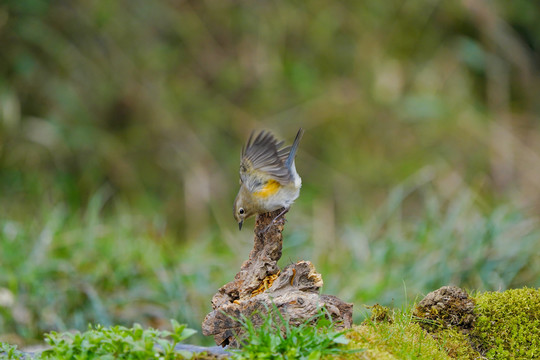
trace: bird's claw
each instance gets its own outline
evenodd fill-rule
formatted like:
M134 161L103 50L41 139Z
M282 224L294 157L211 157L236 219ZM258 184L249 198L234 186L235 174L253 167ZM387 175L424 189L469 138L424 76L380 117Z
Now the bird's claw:
M267 232L272 226L277 224L277 222L276 221L281 218L284 222L288 221L282 216L285 214L289 211L289 208L286 208L279 214L262 230L257 233L259 236Z

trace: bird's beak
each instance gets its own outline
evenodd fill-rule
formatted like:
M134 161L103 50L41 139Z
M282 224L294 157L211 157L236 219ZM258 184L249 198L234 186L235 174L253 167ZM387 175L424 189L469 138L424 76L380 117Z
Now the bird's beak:
M239 222L238 221L239 229L240 231L242 229L243 221L243 220Z

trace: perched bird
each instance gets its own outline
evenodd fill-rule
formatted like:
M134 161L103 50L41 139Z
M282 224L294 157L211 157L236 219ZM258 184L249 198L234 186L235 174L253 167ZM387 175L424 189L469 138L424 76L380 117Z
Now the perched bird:
M233 209L235 218L241 231L244 220L253 215L274 211L281 208L286 208L276 219L287 211L294 201L298 198L301 186L301 179L296 170L294 161L296 152L304 131L300 128L292 145L283 147L283 141L279 142L270 132L262 131L255 138L253 131L242 151L240 169L240 188L235 200Z

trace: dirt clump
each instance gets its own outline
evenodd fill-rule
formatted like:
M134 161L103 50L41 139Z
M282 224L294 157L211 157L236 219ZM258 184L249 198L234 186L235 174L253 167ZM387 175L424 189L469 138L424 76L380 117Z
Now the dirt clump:
M475 301L463 290L455 286L444 286L439 289L429 293L425 298L418 303L413 312L413 315L418 318L421 325L428 330L432 330L444 328L456 327L466 332L473 328L477 316L474 311L475 307Z

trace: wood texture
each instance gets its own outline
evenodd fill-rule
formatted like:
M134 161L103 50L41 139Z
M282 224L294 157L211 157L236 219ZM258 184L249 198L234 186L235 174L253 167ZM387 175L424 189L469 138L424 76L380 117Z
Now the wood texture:
M248 260L244 262L233 281L221 287L212 299L213 311L206 316L202 325L203 335L213 335L217 345L236 347L240 346L238 339L244 334L239 319L243 316L250 318L255 325L261 325L263 316L275 305L282 315L293 325L298 325L315 316L321 307L325 307L333 319L338 329L352 326L352 304L346 303L334 296L319 294L324 281L310 261L301 261L287 266L281 272L277 264L282 254L282 233L285 221L283 216L275 220L273 225L267 227L283 209L270 213L258 215L255 227L254 245ZM261 284L271 285L266 289L261 288Z

